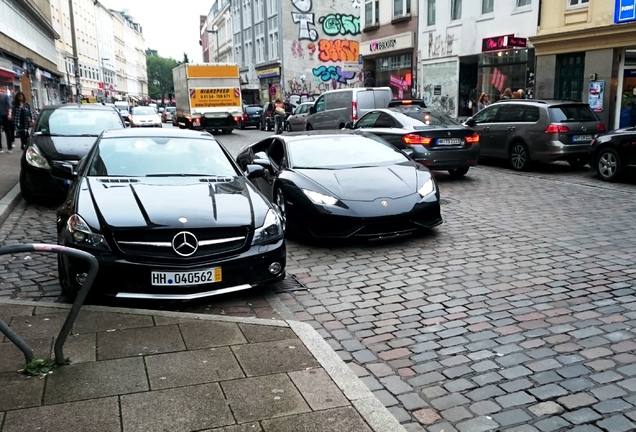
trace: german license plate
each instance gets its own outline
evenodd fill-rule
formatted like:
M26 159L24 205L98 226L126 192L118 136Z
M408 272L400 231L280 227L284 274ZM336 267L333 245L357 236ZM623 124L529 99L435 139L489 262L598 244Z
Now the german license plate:
M592 141L593 138L592 135L576 135L572 136L572 141L575 142L587 142Z
M441 139L437 139L437 144L440 145L459 145L462 143L461 139L457 138L439 138Z
M222 269L219 267L204 270L188 272L171 272L151 271L151 284L154 286L173 286L196 285L221 282L222 278Z

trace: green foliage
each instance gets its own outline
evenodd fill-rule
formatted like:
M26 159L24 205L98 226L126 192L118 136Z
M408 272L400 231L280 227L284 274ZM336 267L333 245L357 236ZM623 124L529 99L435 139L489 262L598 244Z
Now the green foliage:
M31 376L43 376L49 373L53 369L58 366L54 360L50 358L45 359L39 358L34 358L27 363L26 367L22 371L23 374ZM70 359L66 359L66 364L70 363Z
M172 73L172 69L178 65L177 61L171 58L167 58L156 55L146 56L148 80L148 92L151 99L160 99L167 96L169 92L174 92L174 87Z

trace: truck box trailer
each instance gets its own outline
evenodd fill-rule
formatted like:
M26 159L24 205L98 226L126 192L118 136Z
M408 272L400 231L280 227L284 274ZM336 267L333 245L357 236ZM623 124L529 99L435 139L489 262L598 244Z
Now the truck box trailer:
M217 63L206 63L202 64L181 64L173 69L177 123L182 128L213 132L230 133L239 126L242 113L242 101L240 85L239 68L237 64Z

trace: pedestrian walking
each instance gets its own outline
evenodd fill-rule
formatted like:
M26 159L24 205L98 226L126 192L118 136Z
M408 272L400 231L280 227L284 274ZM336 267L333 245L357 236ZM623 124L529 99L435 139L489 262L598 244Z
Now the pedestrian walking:
M20 139L22 151L26 149L29 137L29 129L34 125L34 121L30 104L26 100L24 93L18 90L15 95L12 110L12 120L15 132L15 136ZM8 151L12 153L13 144L11 144Z
M277 98L275 101L274 105L275 123L275 127L276 133L282 133L285 117L286 115L285 106L281 99Z
M511 88L506 88L503 93L501 99L512 99L512 95L513 96Z
M7 91L3 89L0 89L0 127L4 132L6 139L6 144L8 149L12 148L14 139L14 135L13 126L11 121L12 105L11 99ZM3 152L2 147L1 130L0 133L0 152Z

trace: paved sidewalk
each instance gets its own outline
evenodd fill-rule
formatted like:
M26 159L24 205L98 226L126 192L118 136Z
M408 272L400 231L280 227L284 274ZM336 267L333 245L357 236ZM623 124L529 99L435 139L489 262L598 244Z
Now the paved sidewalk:
M63 351L72 363L59 367L42 379L28 377L16 372L25 366L23 354L5 337L0 344L0 432L33 431L186 431L203 430L223 432L270 431L282 432L405 431L398 422L309 325L293 321L281 321L90 306L82 308ZM0 317L31 345L37 357L52 358L52 345L71 306L52 304L42 306L26 301L0 300Z

